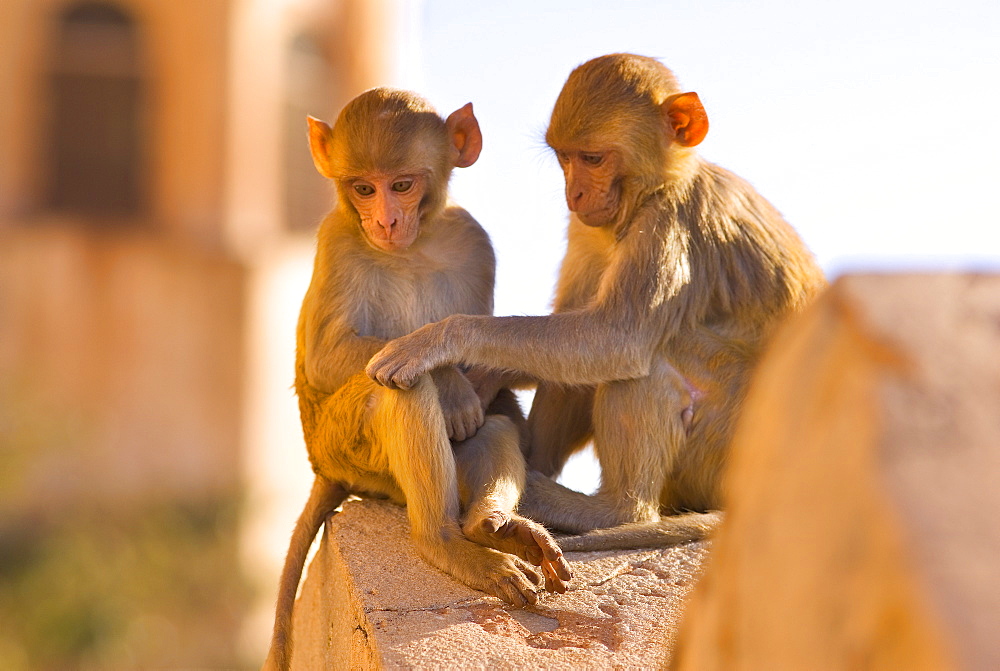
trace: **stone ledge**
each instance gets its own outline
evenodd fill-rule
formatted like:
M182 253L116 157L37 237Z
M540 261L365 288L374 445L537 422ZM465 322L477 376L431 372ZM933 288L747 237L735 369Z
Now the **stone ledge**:
M443 667L571 669L590 668L657 668L665 663L683 602L692 585L708 549L708 543L693 543L669 549L566 554L575 574L567 594L547 594L536 607L521 610L505 607L499 600L468 588L426 564L413 550L404 509L382 501L350 501L334 516L309 567L295 611L293 669L439 668Z

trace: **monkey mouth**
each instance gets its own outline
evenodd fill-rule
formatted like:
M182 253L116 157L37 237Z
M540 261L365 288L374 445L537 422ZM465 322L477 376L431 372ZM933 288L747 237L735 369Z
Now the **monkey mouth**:
M409 248L415 240L415 237L404 236L406 237L388 238L378 238L370 239L370 244L380 251L387 252L402 252Z
M584 212L578 211L574 213L581 222L586 225L592 227L602 227L607 225L614 220L615 209L609 205L601 208Z

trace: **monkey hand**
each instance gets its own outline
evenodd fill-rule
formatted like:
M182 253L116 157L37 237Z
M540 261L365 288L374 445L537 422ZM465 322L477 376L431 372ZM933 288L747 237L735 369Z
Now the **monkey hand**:
M473 386L480 400L482 408L486 410L495 399L500 389L505 387L505 377L503 373L499 371L480 366L472 366L465 372L465 376Z
M449 319L426 325L405 336L391 341L372 357L366 367L366 374L380 385L393 389L411 389L419 376L445 364L456 363L451 357L450 346L451 340L444 335Z
M457 367L450 365L434 369L431 374L438 391L439 401L449 439L458 441L473 437L486 420L481 401L472 384Z

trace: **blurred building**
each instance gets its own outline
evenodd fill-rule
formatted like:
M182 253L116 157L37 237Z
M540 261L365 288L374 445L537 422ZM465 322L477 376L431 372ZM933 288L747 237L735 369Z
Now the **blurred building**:
M215 535L228 553L229 573L249 575L257 609L236 608L223 632L187 632L196 625L170 624L177 642L160 657L134 649L125 656L139 666L219 664L233 660L199 657L197 638L230 650L251 609L263 628L292 523L308 492L309 474L291 387L296 312L311 269L313 233L333 194L311 165L306 139L305 114L331 119L347 100L372 85L392 83L398 0L5 0L0 3L0 422L3 481L0 532L92 504L103 510L143 510L149 503L215 506L237 498L242 513ZM251 654L267 645L252 633ZM102 651L104 664L122 666L119 660Z

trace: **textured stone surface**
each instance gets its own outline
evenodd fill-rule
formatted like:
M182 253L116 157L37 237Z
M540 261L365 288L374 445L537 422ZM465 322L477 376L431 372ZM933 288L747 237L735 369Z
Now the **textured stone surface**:
M499 600L470 589L426 564L416 553L409 539L405 510L386 502L351 501L335 516L310 566L295 613L296 646L292 664L295 669L436 667L577 669L584 668L657 668L666 660L682 604L696 577L707 550L707 543L692 543L672 549L568 554L575 576L566 595L547 594L536 607L521 610L505 607Z
M1000 501L1000 277L977 275L868 276L843 277L813 308L782 331L761 368L745 407L728 481L727 521L714 542L713 557L696 589L680 635L675 667L687 671L758 669L1000 669L1000 568L1000 525L995 521Z

